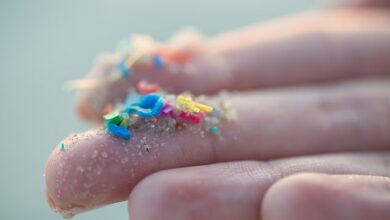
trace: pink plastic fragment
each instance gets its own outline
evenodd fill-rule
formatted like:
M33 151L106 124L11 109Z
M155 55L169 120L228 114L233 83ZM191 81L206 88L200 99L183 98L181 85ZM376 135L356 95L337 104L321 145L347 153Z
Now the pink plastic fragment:
M165 116L169 116L173 117L173 106L171 104L167 103L162 107L161 113L160 111L160 114Z
M183 111L179 113L178 118L184 120L194 123L196 123L196 124L201 122L205 116L205 114L206 113L202 112L196 114L184 112Z

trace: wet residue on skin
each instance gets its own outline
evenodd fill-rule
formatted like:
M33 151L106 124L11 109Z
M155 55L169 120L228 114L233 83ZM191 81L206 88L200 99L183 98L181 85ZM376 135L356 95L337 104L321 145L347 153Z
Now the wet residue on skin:
M143 134L135 135L131 141L128 141L113 137L106 132L104 128L99 128L80 134L72 134L62 142L65 144L65 151L61 151L60 144L55 150L51 163L55 163L56 167L51 167L55 173L55 183L54 190L49 190L53 195L48 195L48 199L49 203L54 210L64 216L70 217L86 209L94 208L106 203L106 195L115 194L118 186L111 181L102 179L103 176L110 176L119 178L124 175L123 172L127 172L126 176L137 178L135 168L140 165L140 157L148 156L151 160L156 159L161 155L160 149L167 146L167 145L160 136L155 137L149 133ZM85 142L98 139L104 138L104 142L96 141L96 145L83 145ZM70 204L65 206L61 205L69 198L73 201L80 201L80 204ZM88 201L88 207L83 207L84 201ZM93 146L93 150L82 150ZM73 163L73 161L77 161L82 163Z
M165 125L170 122L168 117L166 122L163 120L159 123L148 123L138 127L133 133L131 140L126 140L113 136L103 127L97 128L80 134L72 133L58 145L52 155L48 165L56 164L55 167L50 167L52 178L54 173L54 178L55 184L51 184L52 189L48 190L52 195L48 195L48 200L51 206L55 211L68 218L73 216L78 213L101 206L103 204L113 203L117 201L107 200L114 195L121 195L125 186L130 180L124 180L123 176L129 176L135 179L142 178L138 169L141 164L141 159L146 166L149 160L159 160L162 150L171 145L173 136L182 131L203 139L213 140L214 144L211 145L217 146L217 141L223 141L223 136L219 135L209 135L201 125L186 123L174 128ZM209 102L222 102L228 108L232 108L224 95ZM61 144L64 144L64 151L61 150ZM102 178L107 176L111 178L109 180ZM109 181L116 178L118 182ZM74 201L68 205L67 201ZM87 207L82 204L89 204ZM164 161L158 161L159 164Z

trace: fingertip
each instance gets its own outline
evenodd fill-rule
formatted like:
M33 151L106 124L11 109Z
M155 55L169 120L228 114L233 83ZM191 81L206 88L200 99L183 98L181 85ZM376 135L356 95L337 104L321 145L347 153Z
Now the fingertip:
M47 201L52 209L65 217L68 216L72 216L77 213L75 209L81 208L83 205L76 204L74 198L71 198L79 193L74 191L74 181L71 181L72 178L68 178L71 167L70 163L74 160L68 156L69 147L67 137L56 146L50 155L47 161L45 169L46 196Z
M209 192L211 187L206 184L201 184L199 178L190 171L186 172L182 169L181 171L175 169L171 170L161 171L151 175L139 182L130 195L128 204L129 216L130 219L141 220L155 220L153 219L168 220L197 219L214 219L211 213L213 206L217 206L216 200L210 199Z
M107 143L107 136L97 134L104 132L100 129L95 129L79 134L72 134L60 142L53 150L48 159L45 170L46 193L48 202L52 209L64 216L71 216L75 214L99 207L106 204L121 200L124 196L122 190L118 186L125 177L120 178L120 173L112 171L113 169L126 171L126 169L118 166L117 158L108 148L105 143Z
M328 191L324 190L326 184L329 184L326 175L320 174L310 174L302 173L289 176L278 181L269 188L264 197L261 210L263 219L266 220L282 220L286 219L297 220L307 220L318 219L316 220L328 219L327 211L326 207L323 203L325 197L330 196Z
M209 142L198 142L196 147L188 145L188 141L194 138L190 132L181 132L169 138L159 132L136 132L130 141L112 136L103 127L85 132L70 135L58 144L49 157L45 172L46 188L49 205L56 211L62 214L75 214L103 206L112 203L126 200L136 183L146 176L159 170L204 163L210 160Z
M138 183L135 187L130 194L128 198L128 209L129 219L143 220L154 219L161 213L167 214L168 210L161 210L161 199L163 192L162 188L164 183L162 181L159 177L160 174L156 173L158 174L153 174L145 178Z
M305 174L297 174L285 178L272 185L264 197L262 208L262 216L264 220L281 220L285 219L298 220L312 220L310 219L325 220L329 219L338 220L342 220L353 219L357 220L374 219L389 219L390 215L389 207L390 203L388 199L389 191L388 193L389 178L372 176L348 175Z

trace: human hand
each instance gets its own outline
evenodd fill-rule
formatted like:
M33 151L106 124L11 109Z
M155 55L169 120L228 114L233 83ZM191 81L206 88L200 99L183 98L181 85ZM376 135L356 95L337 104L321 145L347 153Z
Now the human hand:
M201 55L193 61L196 73L189 76L154 74L152 70L142 67L134 71L146 72L142 76L151 81L156 81L170 92L178 92L187 89L199 94L212 94L222 89L235 90L229 97L238 112L239 120L235 123L221 126L221 139L217 142L211 136L202 138L185 130L168 136L148 135L148 144L152 145L149 153L135 141L127 142L93 130L65 138L66 152L60 152L57 147L50 156L46 169L46 180L49 202L53 208L60 210L83 211L107 204L128 199L130 218L135 219L266 219L388 219L390 215L388 208L389 163L390 127L390 81L386 76L390 71L390 15L387 9L371 8L345 8L301 15L217 36L207 42ZM96 120L100 117L101 107L118 97L139 79L132 80L108 88L103 100L93 89L80 95L78 110L85 119ZM206 61L214 56L230 64L227 69ZM99 100L96 106L90 100ZM109 60L105 65L111 65Z

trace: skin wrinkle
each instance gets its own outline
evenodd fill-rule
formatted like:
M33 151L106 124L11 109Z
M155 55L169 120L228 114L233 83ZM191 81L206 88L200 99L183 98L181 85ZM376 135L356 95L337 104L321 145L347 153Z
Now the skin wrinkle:
M274 168L280 166L282 176L286 176L299 170L303 172L307 171L316 172L320 171L319 168L323 167L330 163L333 165L326 171L335 174L340 174L345 173L352 172L356 174L365 174L374 175L374 172L369 170L376 170L375 175L389 176L390 174L386 168L389 164L390 160L388 155L390 155L387 151L383 151L383 157L376 157L375 154L366 152L346 153L331 154L321 155L316 156L318 159L318 161L305 156L301 157L297 157L285 159L280 159L269 161ZM377 161L376 166L366 167L362 164L368 161ZM312 163L311 170L301 170L303 165L308 163ZM366 154L366 161L363 160L358 156ZM323 160L320 158L327 158L331 156L333 160ZM344 160L344 155L348 156L348 160ZM382 160L386 158L388 160Z
M265 197L265 201L263 217L274 220L279 219L286 219L286 218L294 220L325 219L388 219L388 208L389 200L379 198L383 195L388 196L388 192L381 186L385 183L390 181L388 177L349 174L345 175L329 175L308 173L296 174L283 179L272 186ZM305 212L295 211L301 207L305 207L309 211ZM279 209L275 210L272 208L275 204L279 205Z
M230 162L201 166L168 170L153 174L141 181L133 191L129 201L130 213L135 212L134 216L138 216L139 209L152 201L156 202L155 213L159 213L160 208L168 214L170 214L181 207L183 203L190 207L193 203L197 204L204 203L206 207L199 207L204 211L208 210L208 202L218 199L224 209L230 209L233 204L239 207L239 210L254 211L259 212L263 196L272 184L285 177L295 174L311 172L315 172L331 174L348 174L352 173L362 175L377 175L390 176L389 170L385 168L390 164L383 164L380 158L385 157L390 158L390 152L379 152L344 153L323 155L305 156L294 158L279 159L265 162L251 161ZM259 196L252 197L248 206L242 207L240 191L246 189ZM169 189L184 190L183 193L188 192L189 194L196 193L195 197L189 196L183 201L170 192ZM208 177L208 184L198 189L196 182ZM185 217L192 216L192 213L200 210L192 210L187 211L183 206ZM221 219L219 215L213 215L208 218L199 218L202 219ZM250 214L251 219L259 218L259 213ZM162 207L157 204L161 203L170 205ZM153 219L153 215L147 214L148 219ZM207 192L217 190L216 194L211 194ZM148 195L146 200L142 199L144 194ZM249 217L248 213L240 213L244 216ZM183 219L184 216L179 215L178 219ZM224 192L227 195L219 194L220 191ZM173 217L167 214L166 218ZM212 209L217 213L221 211ZM196 187L196 192L191 191ZM237 190L238 194L234 195Z

